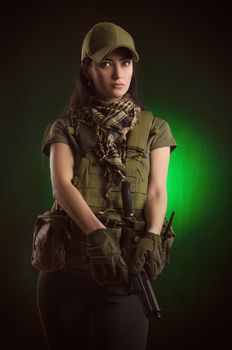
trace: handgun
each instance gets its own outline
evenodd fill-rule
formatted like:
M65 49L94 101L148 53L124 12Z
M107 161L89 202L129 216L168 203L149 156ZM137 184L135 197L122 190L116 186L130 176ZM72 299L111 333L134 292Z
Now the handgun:
M147 318L150 318L156 316L157 319L160 319L161 315L161 311L159 306L149 279L145 270L144 269L138 274L132 276L131 281L131 285L128 294L138 294L145 314ZM130 187L130 181L123 181L121 187L121 193L124 213L124 217L126 221L126 224L133 223L133 217L134 217L132 209L132 203ZM128 261L128 256L131 257L130 252L126 259ZM129 261L126 262L130 263Z

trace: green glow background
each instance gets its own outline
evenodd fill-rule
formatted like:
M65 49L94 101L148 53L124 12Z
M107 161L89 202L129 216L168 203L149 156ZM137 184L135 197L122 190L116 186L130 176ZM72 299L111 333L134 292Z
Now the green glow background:
M223 1L213 5L208 2L190 2L186 5L180 2L160 3L153 1L153 11L150 6L134 5L127 3L117 4L118 12L113 15L110 3L92 4L60 5L50 2L46 5L25 4L4 6L2 12L3 40L1 73L2 91L1 139L2 143L1 200L2 225L1 236L1 306L3 343L11 350L17 343L25 349L46 349L36 308L36 284L37 272L30 265L30 259L33 225L36 216L49 208L52 202L48 161L41 156L40 143L45 126L62 113L74 86L74 79L79 68L79 57L83 36L92 25L100 21L112 21L126 28L134 36L141 60L138 69L141 94L145 105L162 118L167 120L178 144L177 148L171 155L168 183L169 202L167 216L174 210L176 214L173 225L176 237L171 253L172 263L153 285L163 312L162 321L151 320L148 341L147 350L158 348L169 349L202 349L206 347L223 349L228 333L231 310L230 263L231 236L230 230L231 176L230 130L231 124L231 98L229 94L231 81L231 56L229 38L229 20L228 9Z

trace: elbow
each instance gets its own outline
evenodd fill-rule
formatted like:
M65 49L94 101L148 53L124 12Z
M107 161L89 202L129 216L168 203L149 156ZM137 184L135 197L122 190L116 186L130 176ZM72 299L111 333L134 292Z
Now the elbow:
M60 191L59 187L55 186L53 186L52 189L52 195L55 200L58 200L60 196Z
M167 191L158 191L151 193L147 195L146 205L149 205L149 203L167 203Z
M64 193L70 185L73 186L71 182L62 184L59 183L53 184L52 189L52 195L55 200L59 201L61 197L62 197Z
M154 204L154 203L158 204L159 203L163 203L163 205L167 206L167 191L166 189L158 190L159 189L152 191L148 192L145 207L146 205L146 207Z
M157 188L153 189L155 188L149 190L148 188L148 191L147 196L153 198L160 198L164 197L163 198L167 197L167 190L166 186L164 187Z
M57 197L57 190L58 189L54 188L52 190L52 196L55 200L59 199Z
M146 212L150 210L149 208L155 208L153 207L160 208L165 208L166 211L168 198L167 195L167 190L163 189L165 190L158 190L150 192L150 193L148 192L145 204L145 210Z

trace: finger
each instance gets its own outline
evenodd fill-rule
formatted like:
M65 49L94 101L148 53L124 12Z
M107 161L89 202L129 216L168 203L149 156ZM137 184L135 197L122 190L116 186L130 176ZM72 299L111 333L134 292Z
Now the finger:
M138 258L136 257L134 258L130 267L130 272L133 274L138 274L142 271L145 261L145 256L143 255L142 257Z
M149 280L153 280L152 279L154 276L154 266L152 262L150 261L146 261L145 265L144 263L144 268L148 276Z

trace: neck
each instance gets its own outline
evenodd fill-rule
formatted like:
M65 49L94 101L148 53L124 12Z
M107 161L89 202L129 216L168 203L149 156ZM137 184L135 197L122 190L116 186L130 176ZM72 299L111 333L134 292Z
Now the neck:
M118 99L110 98L103 98L99 96L95 96L95 95L90 97L90 103L93 102L97 102L102 103L106 105L116 103L124 100L125 99L130 99L130 95L129 94L125 94L125 95L120 98L121 99L117 98Z

